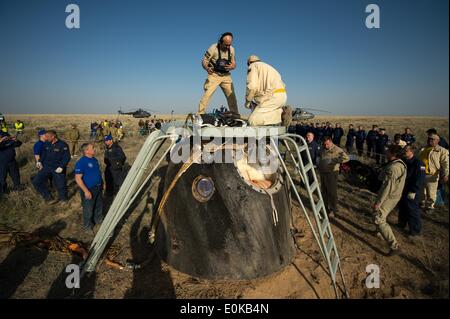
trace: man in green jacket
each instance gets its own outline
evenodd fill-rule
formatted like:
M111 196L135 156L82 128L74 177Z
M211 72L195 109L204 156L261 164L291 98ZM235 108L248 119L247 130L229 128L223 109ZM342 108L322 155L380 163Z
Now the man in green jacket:
M78 142L80 138L80 133L76 125L77 124L73 124L72 123L71 128L68 133L68 137L70 148L70 153L72 156L70 157L74 157L77 156L78 151L77 146L78 148Z
M338 204L337 183L340 164L345 163L349 161L349 156L339 147L334 144L330 136L325 136L322 140L323 146L320 153L320 159L317 166L320 174L321 190L326 210L332 219L338 212Z

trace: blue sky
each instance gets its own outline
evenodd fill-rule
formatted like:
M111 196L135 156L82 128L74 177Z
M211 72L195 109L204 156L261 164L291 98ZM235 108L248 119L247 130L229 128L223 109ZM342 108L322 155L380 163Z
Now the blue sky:
M239 105L242 110L245 96L246 58L255 53L280 71L287 86L289 104L325 109L339 115L448 115L449 88L448 1L367 0L253 1L223 1L217 5L213 1L66 0L0 0L0 113L114 113L120 108L147 107L156 111L182 113L196 111L206 75L200 64L204 52L224 32L233 31L238 66L233 75ZM365 28L365 7L372 2L378 4L381 11L381 29ZM71 3L79 4L81 12L81 28L77 30L65 28L66 6ZM209 106L227 104L220 88L215 94Z

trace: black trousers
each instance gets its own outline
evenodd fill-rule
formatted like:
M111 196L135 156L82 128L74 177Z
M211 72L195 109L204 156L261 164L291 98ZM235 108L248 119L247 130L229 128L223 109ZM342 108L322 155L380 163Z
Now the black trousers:
M116 194L120 188L123 182L124 178L124 170L122 169L118 169L114 170L109 167L108 166L105 170L105 181L106 187L105 191L106 195L111 196Z
M362 143L356 143L356 148L358 152L358 156L362 156L363 154L363 148L364 144Z
M341 138L343 137L336 138L338 137L334 138L333 139L333 143L338 146L340 147L341 142Z
M401 199L399 203L399 211L398 222L400 227L404 227L409 226L409 231L411 235L416 235L420 234L422 227L421 214L421 210L419 206L419 194L416 194L415 200L411 200L407 198L407 194L404 194Z
M372 142L370 141L365 142L367 143L367 157L372 157L374 150L375 152L374 148L375 148Z
M384 149L375 148L375 153L376 151L375 157L376 163L379 164L384 164L386 162L385 153Z
M7 161L3 159L0 159L0 194L6 193L7 189L7 182L6 184L7 175L9 174L13 182L13 188L16 189L20 186L20 176L18 164L16 160L11 160Z

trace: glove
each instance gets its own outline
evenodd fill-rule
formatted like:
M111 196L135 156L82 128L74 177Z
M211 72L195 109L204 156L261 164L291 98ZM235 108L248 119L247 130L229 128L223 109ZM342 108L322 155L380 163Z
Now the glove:
M40 170L44 167L43 166L41 162L37 162L36 164L36 168L39 170Z
M63 172L63 168L59 167L54 171L59 174Z
M414 200L416 195L416 193L411 193L411 192L407 194L407 198L410 200Z

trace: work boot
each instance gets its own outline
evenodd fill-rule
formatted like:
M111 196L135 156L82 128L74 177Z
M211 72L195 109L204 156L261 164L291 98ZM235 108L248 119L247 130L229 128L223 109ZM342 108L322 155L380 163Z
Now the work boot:
M83 226L83 229L86 233L95 234L94 231L94 229L92 225L88 226Z
M378 239L379 237L379 239L384 241L385 240L382 234L380 233L382 232L376 231L375 230L374 234Z
M96 234L97 234L98 231L101 225L102 224L96 224L92 229L93 233Z

